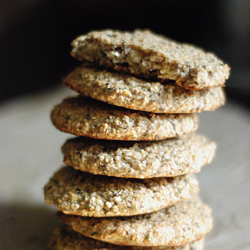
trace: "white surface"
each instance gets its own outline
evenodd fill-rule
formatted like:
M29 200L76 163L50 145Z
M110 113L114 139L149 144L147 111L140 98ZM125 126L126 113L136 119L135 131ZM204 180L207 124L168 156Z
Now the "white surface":
M44 249L49 237L58 221L55 215L55 209L44 204L43 187L52 175L62 164L62 156L60 148L67 138L72 136L58 131L52 126L49 116L53 106L69 95L76 95L65 88L51 90L50 92L18 99L0 106L0 200L0 250ZM214 224L214 229L206 238L206 250L245 250L250 249L250 137L250 114L234 104L230 103L214 112L204 112L200 114L200 127L199 131L217 142L218 148L216 157L212 164L204 167L198 175L200 182L201 195L204 201L213 208Z

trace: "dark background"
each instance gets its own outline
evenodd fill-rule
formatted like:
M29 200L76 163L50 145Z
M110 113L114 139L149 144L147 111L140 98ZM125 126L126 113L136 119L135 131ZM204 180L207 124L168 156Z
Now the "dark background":
M249 44L250 38L250 0L212 0L208 1L192 0L117 1L113 0L109 1L94 0L90 1L80 0L62 1L50 0L0 0L0 102L28 93L34 93L38 91L60 83L60 79L80 63L69 55L71 48L70 43L77 36L92 30L98 30L107 28L132 31L137 28L144 29L149 29L156 33L162 34L175 40L194 44L215 53L232 67L230 79L226 82L226 90L228 97L237 100L250 108L250 86L249 82L250 76L250 48Z

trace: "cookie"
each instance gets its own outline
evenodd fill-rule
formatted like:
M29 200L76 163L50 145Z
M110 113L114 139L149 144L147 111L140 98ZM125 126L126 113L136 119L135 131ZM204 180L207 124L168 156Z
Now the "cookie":
M87 63L77 68L66 77L63 79L63 83L67 86L83 95L114 105L124 107L129 109L138 110L156 113L189 113L214 110L225 103L225 95L221 87L218 87L201 90L190 90L184 89L175 84L171 83L151 81L147 81L123 73L113 72L102 69L98 69Z
M184 200L179 202L172 206L153 213L129 217L95 218L67 215L60 213L59 217L74 230L86 236L114 244L121 245L148 246L177 246L195 241L200 239L211 230L212 226L211 210L208 206L203 204L198 198L194 197L190 200Z
M62 152L64 155L64 163L79 170L99 175L104 175L127 178L141 178L164 177L169 177L199 172L202 166L211 162L215 154L216 144L202 135L191 133L193 134L184 135L180 137L156 141L148 142L142 141L138 142L128 141L113 141L97 140L84 137L80 137L68 140L62 147Z
M173 204L183 199L191 198L191 195L198 192L198 183L193 175L187 175L170 178L136 179L126 179L111 177L95 175L76 170L71 167L65 167L56 172L44 189L45 199L46 203L56 205L58 210L62 211L67 214L71 214L85 216L103 217L114 216L128 216L152 212Z
M107 243L83 236L83 235L74 231L66 226L62 226L59 228L55 229L53 235L50 240L48 244L48 248L52 250L116 250L114 249L121 250L203 250L203 239L189 244L176 247L163 246L159 247L147 247L125 246L120 246Z
M154 34L149 31L135 30L133 33L108 30L102 31L94 31L76 38L72 43L73 48L71 55L81 61L86 60L109 68L113 68L118 71L123 71L140 76L144 78L166 80L174 80L177 85L189 89L200 89L218 86L224 86L225 81L229 76L229 66L219 59L213 54L196 47L186 44L181 44L159 35Z
M118 140L157 140L179 136L183 134L194 132L198 127L198 120L196 115L192 114L155 114L130 110L114 106L81 96L73 98L69 98L65 100L60 104L54 107L51 113L51 119L53 123L59 130L79 136L85 136L97 139Z

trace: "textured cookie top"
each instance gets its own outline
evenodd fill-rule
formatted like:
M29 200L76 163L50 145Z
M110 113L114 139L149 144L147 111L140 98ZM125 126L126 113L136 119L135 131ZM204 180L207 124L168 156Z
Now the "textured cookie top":
M52 250L116 250L114 249L121 250L203 250L203 239L189 244L176 247L165 246L155 247L147 247L125 246L120 246L107 243L83 236L83 235L74 231L68 227L64 226L60 226L62 227L55 229L53 235L50 240L48 244L48 248Z
M202 166L211 162L215 154L216 144L208 139L203 135L193 134L184 135L180 137L158 141L148 142L136 142L114 141L96 140L84 137L80 137L68 140L62 147L62 152L64 155L64 161L67 165L72 166L77 169L95 174L113 176L127 178L145 178L175 176L199 172Z
M77 68L66 77L63 79L63 83L67 86L83 95L111 104L131 109L151 112L156 113L189 113L205 111L211 111L219 107L225 103L225 95L222 88L218 87L201 90L190 90L184 89L172 83L149 81L144 80L119 72L113 72L96 68L87 63Z
M51 120L56 127L62 131L80 136L85 136L98 139L117 140L158 140L193 132L198 128L197 120L197 116L193 114L153 114L145 112L140 112L126 109L110 105L91 99L86 98L82 96L78 96L78 97L65 99L60 105L55 106L51 113Z
M200 239L211 230L212 226L211 209L196 198L192 198L191 200L184 200L171 207L160 210L160 211L148 214L134 216L125 218L121 217L107 218L92 218L77 216L59 214L60 218L74 230L86 236L114 244L121 245L155 246L160 246L164 245L173 246L177 246L195 241Z
M99 64L116 70L129 72L146 78L167 80L168 79L175 80L178 85L188 89L199 89L217 86L223 86L225 81L229 76L229 66L225 64L213 54L206 52L199 48L185 44L181 44L159 35L154 34L149 31L145 31L137 30L132 33L126 32L121 32L108 30L102 31L94 31L75 39L72 43L73 48L71 55L80 60L85 60Z
M67 214L72 214L84 216L104 217L111 216L127 216L152 212L173 204L183 199L190 198L190 196L198 191L198 183L194 176L190 175L186 175L173 178L157 178L141 180L139 179L123 179L119 178L95 175L76 170L70 167L64 167L55 174L44 188L45 198L46 202L57 206L58 210L62 211Z

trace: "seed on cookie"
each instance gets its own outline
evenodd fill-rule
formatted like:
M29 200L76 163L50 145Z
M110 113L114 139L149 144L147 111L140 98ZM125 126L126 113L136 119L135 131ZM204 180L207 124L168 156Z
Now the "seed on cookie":
M174 80L180 86L189 89L200 89L218 86L224 86L225 81L229 76L230 67L213 54L191 45L178 43L162 36L153 33L149 31L136 30L132 33L128 32L122 32L110 30L94 31L76 38L72 43L73 48L71 55L81 61L87 61L96 63L109 68L113 68L118 71L125 71L148 79Z
M65 167L56 172L44 189L46 202L57 206L57 209L67 214L71 214L83 216L105 217L112 216L127 216L147 213L159 210L167 206L170 206L183 199L188 199L193 194L198 192L198 183L193 175L186 175L170 178L135 179L126 179L111 177L95 175L76 170L71 167Z
M157 212L129 217L98 218L67 215L60 213L59 217L74 230L84 235L95 239L114 244L121 245L146 246L177 246L189 243L200 239L211 230L212 224L211 209L200 201L196 196L191 199L181 201L170 207L161 210Z
M52 250L117 250L173 250L203 250L203 239L185 245L174 247L165 246L155 247L147 247L125 246L121 246L115 245L100 241L87 237L83 236L82 234L78 233L65 225L61 225L61 227L55 229L51 238L48 244L48 248Z
M225 103L225 95L221 87L212 88L201 90L189 90L182 88L175 84L171 83L165 83L153 81L147 81L119 72L113 72L102 69L98 69L89 63L86 63L77 68L66 77L63 79L63 83L67 86L83 95L114 105L124 107L129 109L138 110L156 113L191 113L205 111L212 111L219 107Z
M65 99L62 103L54 107L51 113L51 119L54 125L61 131L79 136L84 136L97 139L118 140L159 140L171 137L174 137L193 132L198 128L198 120L196 114L156 114L131 110L126 109L114 106L91 99L86 98L82 96L78 96L78 97Z
M86 137L80 137L68 140L62 147L62 152L64 155L64 163L79 170L99 175L104 175L127 178L141 178L164 177L169 177L199 172L202 166L211 162L215 154L216 144L202 135L191 133L180 137L167 139L159 141L152 141L148 142L142 141L138 142L128 141L111 141L91 139Z

